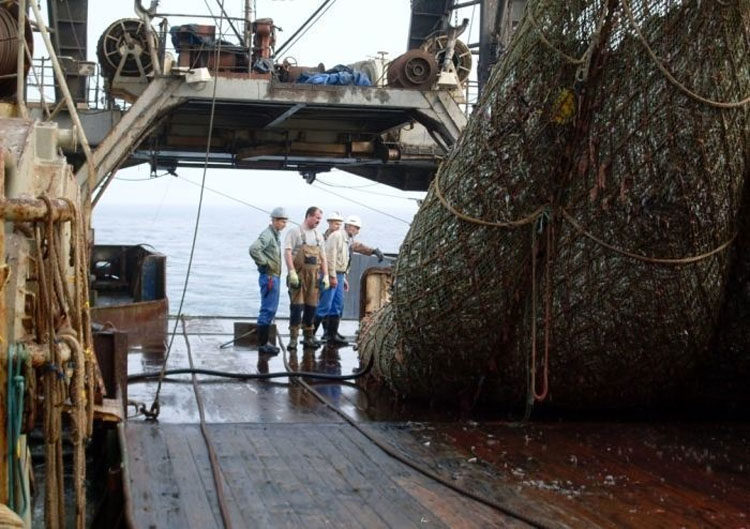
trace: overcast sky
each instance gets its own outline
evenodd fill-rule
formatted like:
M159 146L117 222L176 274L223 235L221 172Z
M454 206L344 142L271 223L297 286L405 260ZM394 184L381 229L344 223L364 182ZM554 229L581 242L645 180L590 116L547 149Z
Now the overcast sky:
M289 204L341 204L340 208L348 211L362 207L355 202L361 202L375 209L417 210L414 198L421 198L424 193L408 193L335 170L319 175L320 182L310 187L297 172L209 169L207 173L207 189L204 199L207 204L230 204L234 201L224 196L266 207L282 202ZM410 13L410 0L334 0L328 10L291 49L286 50L282 55L295 57L298 64L315 65L321 62L330 67L341 63L345 64L374 57L381 51L386 51L391 59L406 51ZM197 204L199 187L189 182L200 182L202 169L178 169L179 178L168 176L150 180L149 168L144 165L120 171L97 207L102 208L118 204ZM321 4L322 0L256 0L256 18L270 18L284 30L277 34L277 46L283 43ZM107 27L118 19L136 17L132 1L89 1L88 55L90 60L96 61L96 43ZM219 15L217 0L162 0L157 12L170 14ZM196 17L187 18L168 16L169 26L194 23L219 25L214 20ZM226 0L224 7L230 16L243 17L245 0ZM479 13L475 8L465 8L459 14L460 18L475 16L472 33L478 33ZM223 30L227 40L236 42L236 38L225 21ZM41 45L36 47L36 56L46 55ZM151 0L142 0L143 5L148 6ZM42 12L46 14L46 6L43 2Z

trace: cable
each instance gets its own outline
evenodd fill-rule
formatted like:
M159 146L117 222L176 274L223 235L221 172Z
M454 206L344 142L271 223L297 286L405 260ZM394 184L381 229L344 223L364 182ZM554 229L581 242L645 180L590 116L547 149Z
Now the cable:
M251 208L262 212L270 215L270 211L254 205L250 203L237 198L207 186L201 186L205 189L223 197L247 206ZM178 176L180 179L195 186L200 186L202 185L189 179L183 176ZM287 221L292 224L298 225L300 224L290 219Z
M203 202L204 191L213 133L213 127L215 115L216 99L217 88L219 80L219 76L214 76L214 81L210 112L209 127L207 138L201 188L198 205L190 254L187 269L176 320L172 331L161 371L164 372L169 358L184 304L193 262ZM148 420L155 420L159 414L159 397L162 385L163 374L160 378L151 408L149 412L145 414ZM219 64L219 60L221 49L221 38L216 48L215 55L216 64ZM219 19L219 34L221 34L222 28L223 18Z
M200 420L200 427L208 452L212 473L217 495L217 500L220 512L225 529L232 529L233 525L231 519L224 492L220 465L205 420L205 414L202 397L199 391L197 382L196 375L192 373L192 384L198 408ZM188 337L185 333L185 318L180 316L186 345L187 355L191 370L194 367L190 345Z
M330 187L348 189L357 189L370 187L375 186L381 184L379 182L375 182L358 186L349 186L337 184L333 184L325 181L317 177L315 181L323 184Z
M263 380L277 378L290 378L301 377L320 380L333 381L344 381L355 380L367 374L372 369L374 362L373 356L364 369L350 375L337 375L317 372L295 371L289 371L265 373L244 373L223 371L199 368L178 368L166 370L164 375L179 375L184 374L212 376L240 380ZM127 376L127 383L133 383L147 381L157 377L161 374L157 372L150 373L145 372Z
M333 191L319 187L315 189L334 195L345 200L347 200L361 206L373 211L391 218L408 225L412 224L408 221L372 207L366 204L342 195Z
M301 26L294 32L290 38L281 45L280 45L278 49L274 51L274 56L282 53L284 49L293 47L300 38L323 16L336 0L325 0ZM321 14L314 20L313 20L319 12Z
M368 194L406 200L416 201L423 200L423 198L408 197L404 196L387 193L383 193L374 191L369 191L363 190L356 188L348 188L354 191ZM338 187L322 182L320 182L321 184L332 187ZM317 178L314 183L318 182Z
M470 498L502 513L537 528L545 528L549 525L515 510L467 490L454 484L432 471L410 460L376 438L359 425L355 420L338 408L311 386L301 379L295 377L293 380L359 432L371 442L389 456L395 459L423 475L441 484L463 496ZM294 373L287 360L285 349L281 337L277 334L277 343L284 352L282 357L285 367L289 373ZM372 365L374 361L374 355L371 355L368 365Z

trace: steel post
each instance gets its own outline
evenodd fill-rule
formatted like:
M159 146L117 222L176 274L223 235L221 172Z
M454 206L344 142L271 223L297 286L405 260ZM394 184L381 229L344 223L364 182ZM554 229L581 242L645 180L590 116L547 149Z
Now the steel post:
M26 45L25 32L26 0L18 0L18 38L17 69L16 77L17 85L17 93L16 93L19 115L24 118L28 118L28 112L25 103L25 83L24 66Z

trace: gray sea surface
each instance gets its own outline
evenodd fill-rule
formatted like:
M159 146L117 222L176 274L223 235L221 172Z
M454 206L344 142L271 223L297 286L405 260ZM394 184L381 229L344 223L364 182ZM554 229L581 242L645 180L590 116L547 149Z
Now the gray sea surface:
M268 224L269 218L265 213L240 205L205 205L202 210L193 262L182 312L187 315L252 317L257 315L259 305L258 272L248 253L249 246ZM179 205L108 205L95 208L93 219L96 244L147 244L167 256L167 288L171 314L177 313L184 284L193 237L197 206ZM357 214L362 218L363 227L357 239L368 245L378 247L386 253L397 253L409 227L403 220L411 222L417 206L397 204L383 210L400 220L369 210L350 211L351 207L342 208L342 215ZM288 299L283 288L278 316L289 316ZM300 222L304 213L304 207L289 209L293 220ZM323 232L327 225L323 220L319 227ZM286 269L284 265L282 281L285 281Z

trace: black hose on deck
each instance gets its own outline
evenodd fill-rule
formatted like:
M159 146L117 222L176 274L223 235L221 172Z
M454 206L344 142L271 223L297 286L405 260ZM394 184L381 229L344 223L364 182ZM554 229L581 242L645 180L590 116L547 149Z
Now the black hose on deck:
M344 381L357 379L367 374L373 366L374 358L371 358L366 367L362 370L350 375L338 375L314 372L298 371L290 371L267 373L243 373L222 371L199 368L178 368L166 370L162 372L141 373L130 375L126 378L128 383L153 379L157 379L161 376L184 374L199 375L204 375L243 380L282 378L305 378L334 381Z

